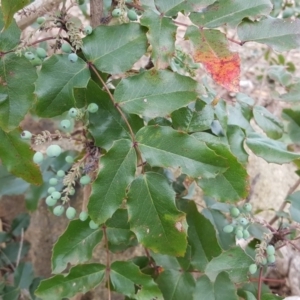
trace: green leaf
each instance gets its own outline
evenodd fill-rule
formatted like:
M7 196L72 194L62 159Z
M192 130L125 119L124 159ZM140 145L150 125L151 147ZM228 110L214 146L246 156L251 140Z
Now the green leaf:
M296 83L289 86L287 90L288 90L288 92L284 94L280 95L280 96L279 100L287 102L298 102L300 98L300 81Z
M71 269L69 274L65 276L63 275L57 275L46 280L42 280L40 284L35 293L36 295L44 300L62 299L65 297L69 298L80 292L85 293L100 284L104 277L105 271L105 266L101 264L92 263L94 264L77 265Z
M36 88L35 92L37 96L36 112L41 117L53 117L61 114L71 108L78 106L74 96L74 88L82 88L86 87L90 78L90 72L87 63L80 58L74 63L70 62L67 54L56 54L47 59L43 62L42 67L38 74L38 78L36 82Z
M300 158L300 154L288 151L285 144L278 141L274 141L257 133L249 133L246 139L246 144L254 154L262 158L268 162L280 164L287 163Z
M238 291L238 295L244 299L247 300L257 300L255 296L251 292L243 290L244 289L239 289Z
M69 263L74 265L85 262L92 258L92 254L93 250L97 244L101 241L103 235L102 231L98 229L96 230L90 229L89 225L89 220L83 222L80 220L74 220L69 223L67 228L63 234L59 238L53 248L52 261L52 272L55 274L62 272L68 265Z
M2 296L1 294L2 300L18 300L20 295L20 289L17 287L10 286L6 285L4 289Z
M169 114L173 111L188 104L189 103L196 100L197 95L196 91L197 87L197 82L188 77L180 75L170 71L164 70L158 71L154 70L150 70L137 75L122 79L120 83L117 86L114 94L116 102L118 102L121 108L125 110L126 112L141 115L150 118L163 117Z
M5 248L1 250L0 261L0 267L7 266L16 263L18 259L19 260L23 258L28 252L30 247L29 243L25 241L24 243L23 241L22 247L20 242L13 242L7 243Z
M235 125L245 130L246 133L254 132L250 124L250 122L247 110L242 104L238 103L237 102L234 106L230 105L227 106L228 110L229 117L228 118L228 125Z
M89 130L94 138L97 146L108 150L112 145L115 140L123 139L125 138L130 139L130 133L128 127L120 114L116 109L114 105L106 92L102 91L100 87L96 83L91 80L88 85L85 96L87 103L96 103L99 108L97 112L89 115ZM136 115L127 115L127 119L131 126L134 132L143 127L143 120Z
M25 57L18 57L13 53L3 55L0 61L0 94L4 97L0 104L0 126L3 130L8 131L15 129L23 119L33 103L34 99L34 83L37 77L35 69Z
M172 270L164 270L158 277L156 281L163 294L165 300L174 300L191 299L195 288L195 281L193 277L190 273Z
M235 286L231 281L228 274L225 272L221 272L216 278L214 282L211 282L209 278L205 275L201 276L196 283L196 287L194 297L193 299L198 300L236 300L238 299Z
M234 1L230 0L223 0L221 1L217 1L213 4L207 7L203 12L197 13L192 13L190 16L191 21L197 25L202 27L213 28L220 27L221 25L228 24L232 26L237 26L244 18L254 16L265 14L268 15L272 9L272 3L268 0L258 0L250 1L238 0Z
M163 17L151 10L146 10L141 19L140 20L141 24L149 28L149 30L147 34L148 40L152 47L152 58L154 65L156 69L164 69L168 67L170 60L175 52L175 40L177 27L173 23L172 19Z
M196 181L206 195L210 196L222 202L236 202L244 198L246 198L249 192L249 180L247 172L245 168L230 151L229 147L227 145L220 143L213 143L207 142L208 147L212 150L218 155L222 157L227 159L230 167L224 172L218 175L214 178L202 178ZM202 136L201 133L195 133L193 136L202 140Z
M135 233L139 242L152 251L170 255L183 256L185 252L187 244L186 237L186 225L184 213L178 211L175 205L175 193L169 184L167 179L163 176L156 173L150 172L139 176L132 182L128 196L128 209L130 226L131 230Z
M291 203L291 205L289 208L290 214L292 219L297 222L300 223L300 191L298 191L290 195L286 198L286 201Z
M138 23L130 23L128 24L124 24L112 26L100 26L94 29L92 34L83 39L83 45L82 49L83 53L89 62L95 65L99 71L112 74L121 73L125 72L130 69L137 60L140 59L147 49L147 41L145 31Z
M272 79L278 81L281 85L286 86L291 84L293 79L293 77L291 73L287 71L287 70L286 66L272 65L274 66L269 66L268 70L267 71L268 76Z
M217 240L216 231L214 227L211 222L200 213L198 211L195 202L191 201L187 201L185 204L186 208L183 210L187 213L188 233L188 241L191 246L191 264L196 270L204 271L204 270L210 260L211 261L215 257L219 256L222 252Z
M21 262L16 268L14 272L14 282L15 286L17 286L21 289L26 289L28 290L32 282L34 277L34 273L33 268L31 263L27 262Z
M269 137L273 139L278 139L282 137L283 131L283 125L281 121L275 116L268 111L265 107L257 105L253 108L253 112L254 118L259 127L264 130L268 137Z
M23 230L24 233L25 232L29 226L30 222L30 215L26 213L21 213L13 220L11 225L10 232L12 234L16 237L21 235Z
M253 263L252 259L248 256L245 253L239 246L227 250L217 257L213 258L208 264L205 271L206 275L208 276L210 280L215 281L218 275L219 274L224 271L228 272L231 281L235 283L239 283L247 280L248 276L248 269L250 264Z
M15 130L8 133L5 132L0 129L0 157L4 166L6 167L8 171L18 177L20 177L28 182L33 184L38 185L42 184L42 176L40 171L37 165L32 162L32 158L34 154L34 151L30 149L28 144L21 140L19 130Z
M197 177L201 176L209 178L214 177L220 172L224 172L228 165L225 159L217 155L211 150L207 146L204 142L200 141L194 137L184 133L176 131L171 128L164 126L146 126L137 133L136 138L143 157L152 167L156 166L163 167L181 168L183 173L193 177Z
M265 44L273 48L273 50L280 52L286 51L300 47L300 20L298 19L293 20L287 19L283 20L283 19L269 17L255 22L245 21L241 23L238 27L237 32L239 37L242 42L253 41Z
M202 131L210 129L211 124L214 119L214 113L213 109L211 105L205 105L201 111L196 111L191 109L187 107L180 108L179 110L174 111L171 115L173 125L175 129L182 131L189 132L193 132Z
M131 141L127 140L120 140L115 142L110 150L105 155L101 157L100 164L100 170L97 178L92 185L92 192L88 206L89 215L95 222L99 224L103 223L113 215L117 209L121 206L122 202L125 197L126 189L133 179L136 171L136 162L137 160L135 150Z
M0 53L3 52L9 51L16 47L20 42L21 31L14 20L12 20L11 24L7 27L8 24L5 21L2 11L0 9ZM12 3L11 2L10 0L5 0L3 1Z
M287 298L282 298L282 297L269 293L271 294L263 294L261 300L283 300Z
M7 0L2 0L1 3L3 13L3 17L5 22L5 29L10 25L13 19L14 14L18 11L20 10L30 2L29 0L13 0L15 1ZM1 24L0 26L0 30L2 28Z
M162 294L156 284L153 280L151 276L143 274L140 270L139 267L132 262L128 261L116 261L111 265L110 272L110 277L111 283L115 291L122 294L137 300L152 299L163 300Z
M293 109L285 108L287 109L283 109L282 115L283 119L287 120L288 121L288 125L287 128L289 136L294 143L299 144L300 144L300 111Z

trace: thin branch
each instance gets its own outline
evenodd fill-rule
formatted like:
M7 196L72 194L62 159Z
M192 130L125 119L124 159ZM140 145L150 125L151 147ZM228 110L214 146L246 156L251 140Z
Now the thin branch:
M107 236L106 227L104 224L102 227L104 238L105 245L106 251L106 278L108 289L108 300L111 300L110 280L110 253L108 245L108 240Z
M261 296L262 282L262 277L263 267L260 267L259 273L258 284L257 296L257 300L261 300Z
M280 207L278 211L279 212L283 211L285 208L287 204L287 201L285 200L289 195L293 193L300 184L300 177L295 183L289 190L286 195L283 202ZM272 220L268 223L272 225L275 222L280 218L278 217L280 216L276 215L271 219Z

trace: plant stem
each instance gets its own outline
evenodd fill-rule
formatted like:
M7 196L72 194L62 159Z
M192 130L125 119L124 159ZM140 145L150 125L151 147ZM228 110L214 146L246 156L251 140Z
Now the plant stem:
M107 236L106 227L104 224L102 227L104 238L105 245L106 251L106 278L108 290L108 300L111 300L110 280L110 253L108 245L108 240Z
M261 295L262 281L263 281L262 278L263 267L260 267L259 273L258 284L257 299L257 300L261 300Z

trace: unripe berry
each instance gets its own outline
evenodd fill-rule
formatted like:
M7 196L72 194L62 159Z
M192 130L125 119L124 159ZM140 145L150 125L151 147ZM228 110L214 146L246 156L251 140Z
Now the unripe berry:
M66 156L65 161L70 164L72 164L74 161L73 157L71 156Z
M249 273L251 274L255 274L257 271L257 265L255 264L251 264L249 267Z
M91 179L89 175L85 175L80 178L80 182L82 185L86 185L90 183L91 181Z
M273 245L268 245L266 249L267 256L268 255L274 255L275 253L275 249Z
M32 135L31 132L25 130L25 131L22 132L20 136L21 136L22 139L31 139Z
M33 161L38 164L42 162L44 158L42 153L40 152L36 152L33 157Z
M53 206L57 203L57 199L54 199L50 196L49 196L45 199L47 200L45 201L48 206Z
M55 187L49 187L48 190L48 194L50 194L50 195L54 192L56 191Z
M239 239L243 238L243 231L242 230L238 230L236 233L236 238Z
M235 227L235 233L240 230L241 231L243 231L243 226L239 225Z
M89 222L89 226L91 229L95 229L99 228L99 225L97 224L92 220Z
M73 63L75 63L78 59L78 57L76 53L70 53L68 56L69 61Z
M96 113L98 110L98 105L94 103L90 103L87 108L88 112L91 113Z
M127 15L128 19L132 21L136 21L138 18L137 13L133 10L128 10Z
M56 199L54 200L59 200L61 197L61 193L57 191L55 191L51 194L51 198Z
M275 263L276 258L275 255L268 255L267 258L268 263Z
M63 43L61 47L61 50L66 53L71 53L72 51L72 46L71 48L70 44L66 43Z
M57 170L57 176L60 177L64 177L65 176L65 172L63 170L59 170L58 172Z
M76 216L76 212L75 208L71 207L67 207L69 208L66 210L66 217L71 220L72 219Z
M247 225L249 222L246 218L240 218L239 221L239 223L243 226Z
M88 213L86 211L82 211L79 216L79 218L82 222L83 221L87 220L88 216Z
M122 13L120 9L114 9L112 12L112 17L120 17Z
M38 47L36 50L36 53L39 58L43 59L47 57L47 52L42 48Z
M232 207L230 210L230 215L233 217L238 217L240 213L239 209L235 207Z
M73 118L75 118L78 114L78 110L75 108L71 108L68 113L69 116Z
M61 147L58 145L51 145L47 148L46 153L48 157L56 157L60 155L62 151Z
M56 206L53 210L53 214L57 216L61 216L64 212L65 208L64 210L64 206L60 205Z
M57 178L50 178L49 183L51 185L56 185L58 182Z
M26 58L29 60L33 60L35 57L35 56L32 52L28 51L27 52L26 51L24 55L25 57Z
M265 257L263 257L261 261L262 266L263 265L266 265L267 263L267 258Z
M70 194L71 196L75 194L75 190L72 186L72 188L70 188L69 192L69 196Z
M65 119L64 121L63 119L60 123L61 127L64 129L66 129L70 128L71 124L70 120Z
M250 212L251 212L252 208L252 205L249 203L245 203L243 207L245 211Z
M89 25L84 28L84 32L86 35L90 35L91 34L93 30L91 26Z
M243 237L245 240L249 238L250 236L250 235L249 231L245 229L244 231L243 229Z
M30 63L34 66L40 66L42 64L42 60L40 58L36 57L34 59L30 60Z
M39 25L43 24L45 22L45 18L43 17L38 17L36 21Z
M233 226L229 224L229 225L224 226L223 230L225 233L229 233L233 232L234 228Z

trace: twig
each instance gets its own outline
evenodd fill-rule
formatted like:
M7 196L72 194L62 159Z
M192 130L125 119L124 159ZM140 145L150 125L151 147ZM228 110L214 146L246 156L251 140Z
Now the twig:
M257 298L257 300L261 300L261 295L262 281L262 277L263 267L260 267L258 282Z
M23 246L24 238L24 230L22 227L21 232L21 237L20 246L18 250L18 253L16 262L16 266L18 266L20 262L21 254Z
M102 227L104 238L105 245L106 251L106 278L108 289L108 300L111 300L110 280L110 253L108 245L108 240L107 236L106 227L104 224Z

